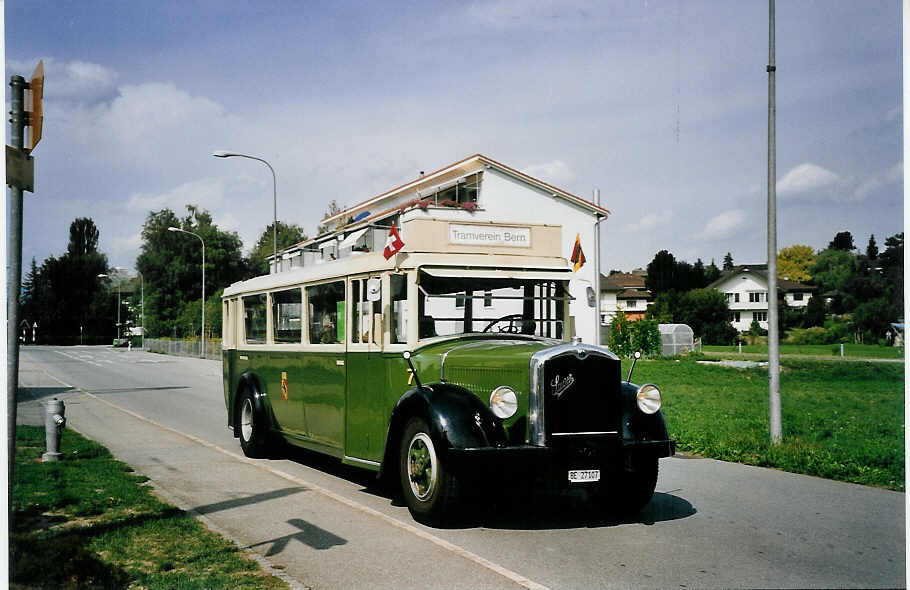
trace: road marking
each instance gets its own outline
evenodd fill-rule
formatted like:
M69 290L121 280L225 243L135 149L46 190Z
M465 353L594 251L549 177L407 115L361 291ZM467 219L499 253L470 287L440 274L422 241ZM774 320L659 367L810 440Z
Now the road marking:
M95 400L129 415L139 420L181 436L191 441L221 453L238 461L257 467L289 481L306 487L311 490L361 512L378 518L396 527L488 569L529 590L550 590L545 586L533 581L505 567L492 562L472 552L408 523L406 523L303 479L271 467L263 463L232 452L212 443L162 424L124 408L84 390L78 390Z
M99 367L102 367L102 365L91 360L88 360L93 357L89 357L89 359L81 358L81 357L57 350L54 351L54 352L61 355L76 361L83 362Z

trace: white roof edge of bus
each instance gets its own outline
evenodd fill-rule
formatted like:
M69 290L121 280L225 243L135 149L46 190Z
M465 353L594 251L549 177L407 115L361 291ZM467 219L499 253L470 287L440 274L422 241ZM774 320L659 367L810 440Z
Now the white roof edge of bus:
M469 275L473 278L518 278L536 280L571 280L573 273L568 269L560 271L540 271L519 269L515 268L511 269L498 269L472 269ZM464 276L465 271L460 269L452 268L424 267L421 269L431 276L443 278Z
M329 262L268 275L264 275L230 285L224 291L223 297L235 296L239 294L260 292L307 282L312 282L374 272L378 273L401 269L411 269L427 265L442 267L460 267L464 266L479 267L481 272L485 272L489 269L509 269L509 272L533 272L548 271L558 273L570 267L566 258L556 257L532 257L503 254L473 254L429 253L415 252L398 254L386 261L381 252L373 252ZM565 278L571 279L573 273L566 273Z

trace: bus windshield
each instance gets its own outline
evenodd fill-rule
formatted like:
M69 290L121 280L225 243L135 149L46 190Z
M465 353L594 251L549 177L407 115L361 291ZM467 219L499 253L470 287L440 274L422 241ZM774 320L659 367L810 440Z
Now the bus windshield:
M477 272L482 276L472 276L471 271L463 271L457 274L421 270L418 279L418 335L420 339L473 333L502 333L532 335L562 340L568 299L567 282L541 273L527 273L526 279L521 272L503 273L499 277L495 271Z

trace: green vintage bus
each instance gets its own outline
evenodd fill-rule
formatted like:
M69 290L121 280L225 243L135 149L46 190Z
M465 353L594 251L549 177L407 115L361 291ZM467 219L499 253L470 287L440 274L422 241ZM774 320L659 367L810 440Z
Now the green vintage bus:
M655 385L636 386L622 379L619 359L606 348L585 344L573 336L573 318L569 315L571 267L558 253L559 226L523 226L521 232L534 246L519 251L474 244L449 243L438 235L449 231L446 220L404 226L405 248L387 260L381 252L366 252L245 281L226 288L223 298L223 374L227 421L248 457L264 457L276 440L334 456L347 464L371 470L398 483L414 519L433 524L447 520L464 497L504 479L544 482L556 486L584 486L596 493L591 496L624 512L636 512L650 501L657 481L658 459L675 453L660 410L661 394Z

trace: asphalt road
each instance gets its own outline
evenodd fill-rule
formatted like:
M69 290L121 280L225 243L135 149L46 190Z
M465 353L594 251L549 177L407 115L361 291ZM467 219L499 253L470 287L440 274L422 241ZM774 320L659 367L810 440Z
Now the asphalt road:
M250 550L299 588L736 588L905 587L905 494L713 460L676 457L662 460L655 500L636 519L622 523L603 519L580 495L502 494L475 508L476 516L456 528L434 529L415 523L401 502L375 486L372 475L302 451L283 459L247 461L226 426L220 362L98 347L23 347L20 359L20 422L43 423L41 400L54 396L65 400L69 426L105 445L149 478L162 495Z

